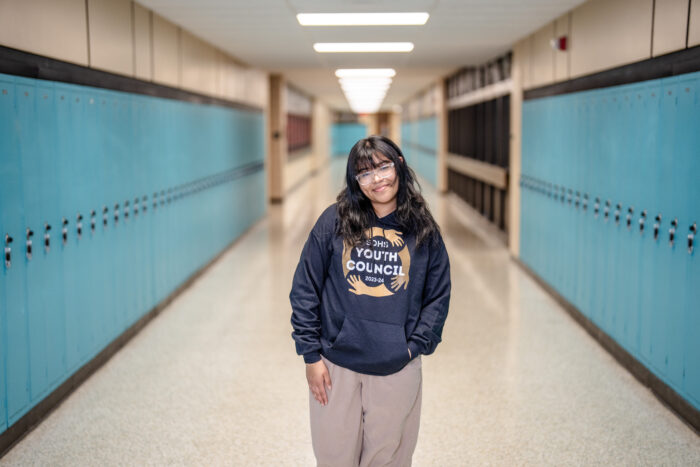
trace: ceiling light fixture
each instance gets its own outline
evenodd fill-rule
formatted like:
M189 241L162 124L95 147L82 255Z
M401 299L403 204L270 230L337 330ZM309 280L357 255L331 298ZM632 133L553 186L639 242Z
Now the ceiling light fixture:
M319 53L343 53L366 52L410 52L414 49L414 44L410 42L371 42L349 43L315 43L313 46L315 51Z
M397 25L424 25L427 21L430 15L426 12L399 12L395 13L305 13L297 14L297 19L300 25L305 26L328 26Z
M337 69L335 72L336 77L341 78L390 78L396 76L396 71L391 68L360 68L358 69Z

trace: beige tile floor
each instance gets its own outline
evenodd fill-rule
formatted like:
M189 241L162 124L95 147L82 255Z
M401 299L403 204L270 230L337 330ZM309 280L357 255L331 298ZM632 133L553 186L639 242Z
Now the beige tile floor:
M336 162L293 192L284 205L270 207L269 215L235 244L217 263L1 460L0 465L170 465L313 466L308 423L308 400L302 359L296 356L290 334L288 294L292 275L303 242L318 214L331 202L343 176L343 164ZM464 211L454 199L438 196L426 186L425 193L442 228L452 263L453 298L441 345L434 355L424 358L424 401L420 436L414 459L415 466L522 465L700 465L700 438L622 368L542 290L516 266L480 220Z

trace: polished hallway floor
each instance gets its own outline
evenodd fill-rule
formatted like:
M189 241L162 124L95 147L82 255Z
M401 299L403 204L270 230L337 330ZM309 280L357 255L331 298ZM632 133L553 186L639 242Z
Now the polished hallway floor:
M0 465L158 465L313 466L308 419L308 400L303 360L294 354L288 297L293 271L305 238L319 213L332 201L343 177L343 161L335 161L317 176L298 186L283 205L271 206L268 216L243 236L224 256L0 461ZM443 232L452 264L453 296L442 342L434 355L423 358L423 407L420 436L413 464L417 466L511 465L700 465L700 438L619 365L537 285L510 260L507 250L489 235L488 228L452 197L441 197L425 186L424 191Z

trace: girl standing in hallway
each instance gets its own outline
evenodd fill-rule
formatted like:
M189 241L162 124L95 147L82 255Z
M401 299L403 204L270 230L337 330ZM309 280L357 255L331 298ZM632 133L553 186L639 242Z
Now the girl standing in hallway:
M410 466L418 435L422 388L421 355L431 354L440 341L450 299L450 277L448 256L437 225L420 193L413 171L408 167L399 148L388 137L372 136L356 142L349 155L346 173L346 185L333 203L318 219L307 240L294 276L290 298L293 311L291 319L297 353L303 355L310 392L310 414L313 449L319 466Z

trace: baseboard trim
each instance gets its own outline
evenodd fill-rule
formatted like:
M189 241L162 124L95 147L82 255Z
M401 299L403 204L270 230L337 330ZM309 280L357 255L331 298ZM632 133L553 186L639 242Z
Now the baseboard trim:
M639 382L648 387L656 397L690 427L696 434L700 435L700 411L693 406L668 385L653 373L643 364L594 323L572 304L541 278L518 258L512 256L513 261L552 297L578 323L607 351L616 359L618 363L631 373Z

